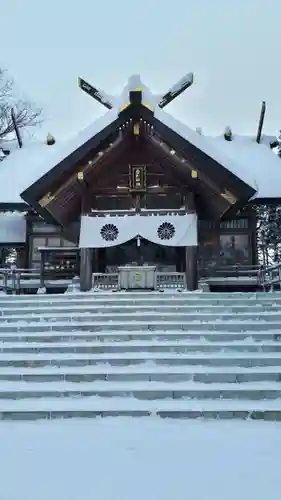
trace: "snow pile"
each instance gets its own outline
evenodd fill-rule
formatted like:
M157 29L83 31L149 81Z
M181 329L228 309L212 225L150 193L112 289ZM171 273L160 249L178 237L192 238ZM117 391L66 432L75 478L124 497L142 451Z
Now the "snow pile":
M8 500L91 500L95 497L99 500L183 500L187 498L193 500L280 500L280 470L281 428L279 424L252 422L231 422L169 421L152 418L148 419L109 419L89 421L10 423L5 422L0 425L0 439L1 497Z

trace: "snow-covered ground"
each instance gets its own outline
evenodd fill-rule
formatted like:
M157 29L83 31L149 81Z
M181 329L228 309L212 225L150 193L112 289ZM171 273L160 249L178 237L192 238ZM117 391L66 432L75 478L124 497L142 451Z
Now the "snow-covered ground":
M85 420L22 422L1 422L0 427L0 440L1 500L193 500L279 500L281 484L280 470L281 448L281 424L272 422L236 421L217 421L163 420L156 418L130 419L125 418Z

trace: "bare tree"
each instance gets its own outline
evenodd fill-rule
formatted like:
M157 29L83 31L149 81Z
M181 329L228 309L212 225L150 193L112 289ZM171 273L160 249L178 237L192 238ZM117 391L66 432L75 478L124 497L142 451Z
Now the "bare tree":
M0 68L0 142L10 134L14 130L14 126L11 114L11 109L13 108L16 123L19 130L34 126L40 123L41 109L37 107L31 102L18 99L14 91L14 83L13 79L9 77L6 71Z

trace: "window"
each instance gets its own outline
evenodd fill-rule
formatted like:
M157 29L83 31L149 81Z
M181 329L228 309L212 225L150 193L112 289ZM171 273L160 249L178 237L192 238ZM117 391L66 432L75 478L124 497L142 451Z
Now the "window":
M51 247L58 247L62 246L61 243L62 238L61 238L57 236L46 237L47 243L46 241L46 246Z
M246 229L249 227L249 223L248 219L245 218L241 219L237 218L237 219L228 220L220 222L220 226L219 224L220 229ZM201 220L200 222L199 220L199 228L204 230L209 229L214 229L217 227L217 223L212 221Z
M61 229L59 226L55 226L50 224L48 224L43 221L41 222L37 222L33 223L32 230L35 233L56 233L61 231Z
M33 237L31 241L31 259L32 263L35 262L40 262L40 252L38 251L38 247L42 247L46 246L46 238L44 237Z
M224 234L220 236L220 263L224 265L249 264L249 236L246 234Z
M234 220L224 221L220 223L220 228L223 229L247 229L248 227L248 219L232 219Z
M72 247L77 245L61 237L53 235L51 236L43 235L41 236L36 236L31 238L31 261L30 263L31 267L39 267L41 256L39 250L38 252L38 247Z
M62 239L61 242L62 246L67 247L73 247L77 246L76 244L68 240L64 239Z

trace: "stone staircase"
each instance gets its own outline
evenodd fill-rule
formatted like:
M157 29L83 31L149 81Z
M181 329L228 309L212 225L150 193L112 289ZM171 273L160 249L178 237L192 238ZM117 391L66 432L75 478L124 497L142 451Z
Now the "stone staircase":
M0 419L23 419L85 417L125 415L134 416L159 415L163 417L184 418L204 417L215 418L255 418L281 420L281 293L238 294L134 292L118 293L95 292L57 295L21 296L0 295Z

